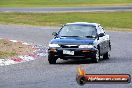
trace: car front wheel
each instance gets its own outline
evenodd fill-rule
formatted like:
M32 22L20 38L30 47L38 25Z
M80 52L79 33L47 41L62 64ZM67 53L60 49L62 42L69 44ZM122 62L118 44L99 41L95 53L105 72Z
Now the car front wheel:
M110 53L108 52L103 55L103 59L109 59L110 57Z
M48 56L49 65L50 64L56 64L57 57Z
M98 63L100 59L100 51L98 50L97 49L95 57L93 58L93 62L96 63Z

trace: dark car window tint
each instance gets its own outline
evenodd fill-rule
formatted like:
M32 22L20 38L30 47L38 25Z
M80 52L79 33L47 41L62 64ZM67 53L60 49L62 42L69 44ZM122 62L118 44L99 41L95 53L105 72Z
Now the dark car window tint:
M60 36L96 36L96 27L91 25L67 25L63 27L59 33Z
M99 26L98 33L98 34L103 33L105 33L103 29L103 27Z

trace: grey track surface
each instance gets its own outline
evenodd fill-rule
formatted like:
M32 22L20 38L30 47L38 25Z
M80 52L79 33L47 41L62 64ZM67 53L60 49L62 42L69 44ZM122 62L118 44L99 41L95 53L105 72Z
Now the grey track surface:
M46 13L53 12L51 13L56 12L88 12L103 11L132 11L132 6L92 6L90 7L42 7L38 8L40 7L28 8L3 8L5 7L1 8L3 7L0 8L0 12L32 12L37 13L35 12L40 13Z
M87 84L81 87L76 83L75 79L77 68L81 65L85 68L88 73L94 73L103 74L110 73L114 74L119 73L119 74L124 73L132 75L132 51L131 47L132 43L132 33L126 32L108 32L108 34L110 34L112 42L112 49L111 56L110 60L104 60L99 63L91 63L87 60L83 61L70 61L72 60L66 61L58 60L56 65L49 65L47 59L48 58L41 58L34 61L27 62L9 66L0 67L0 88L83 88L132 88L132 83L130 84ZM51 39L52 38L51 34L53 31L57 31L57 29L50 27L28 27L24 26L6 25L0 25L0 37L7 38L22 40L29 42L33 42L37 44L40 44L47 45L50 38Z

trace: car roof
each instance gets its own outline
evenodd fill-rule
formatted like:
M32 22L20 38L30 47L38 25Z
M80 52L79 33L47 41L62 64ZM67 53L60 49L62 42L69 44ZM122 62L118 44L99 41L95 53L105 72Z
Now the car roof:
M92 23L84 22L75 22L71 23L67 23L66 25L88 25L95 26L99 26L101 24L96 23Z

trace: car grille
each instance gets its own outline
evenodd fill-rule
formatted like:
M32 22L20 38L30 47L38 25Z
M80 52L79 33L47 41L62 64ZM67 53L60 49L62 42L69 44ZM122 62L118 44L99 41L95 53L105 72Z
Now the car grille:
M78 45L61 45L62 48L78 48Z

